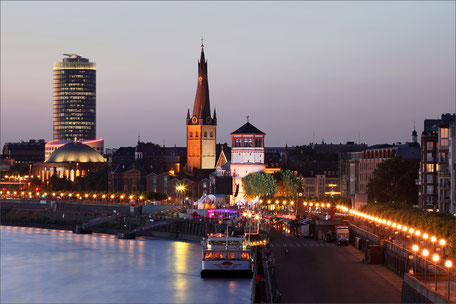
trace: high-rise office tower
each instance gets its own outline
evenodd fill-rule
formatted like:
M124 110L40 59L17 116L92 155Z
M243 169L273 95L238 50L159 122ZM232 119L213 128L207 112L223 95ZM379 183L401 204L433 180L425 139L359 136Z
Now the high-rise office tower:
M96 64L87 59L75 54L63 54L69 58L65 58L60 62L54 63L53 70L53 136L54 140L83 140L96 139Z

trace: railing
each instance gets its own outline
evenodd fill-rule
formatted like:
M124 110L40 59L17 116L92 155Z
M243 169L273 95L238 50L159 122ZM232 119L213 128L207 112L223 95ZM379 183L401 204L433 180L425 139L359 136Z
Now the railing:
M425 259L414 252L405 248L399 244L394 243L370 232L351 223L350 228L356 236L369 240L369 243L375 243L383 246L384 259L383 264L403 278L405 274L408 274L425 285L428 289L437 292L438 281L448 281L448 290L450 290L450 282L454 282L455 276L455 271L454 266L451 270L443 267L433 262L431 257ZM427 286L429 282L433 282L432 286ZM443 290L439 291L443 296Z
M281 299L281 295L278 289L277 283L275 275L274 259L271 251L267 248L263 248L263 266L265 277L265 283L267 299L267 303L278 303Z

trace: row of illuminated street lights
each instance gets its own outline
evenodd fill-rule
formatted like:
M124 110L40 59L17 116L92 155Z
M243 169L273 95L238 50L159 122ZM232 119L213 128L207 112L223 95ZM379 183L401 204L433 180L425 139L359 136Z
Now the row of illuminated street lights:
M391 227L395 229L409 234L416 237L416 241L421 237L426 243L429 239L434 246L437 241L437 236L431 236L430 238L428 233L422 233L420 230L397 223L387 219L383 219L379 217L360 212L354 210L350 210L346 207L337 205L336 208L337 208L350 213L350 214L362 219L372 221L385 226ZM446 239L440 239L438 243L442 246L446 245Z
M45 198L50 197L66 197L70 198L83 199L83 198L88 199L113 199L117 198L121 199L138 199L142 200L145 199L143 195L138 195L140 196L121 194L122 195L106 194L92 194L84 193L86 194L75 193L53 192L52 193L44 192L32 192L20 191L22 192L16 191L0 191L0 195L15 196L30 197L28 198L39 197Z
M330 208L332 204L328 203L320 202L313 203L315 202L303 202L303 206L313 207ZM277 204L287 205L288 204L292 206L296 203L293 201L289 201L285 200L281 201L279 200L275 200L274 203ZM271 204L273 203L272 200L267 200L267 204ZM264 202L262 199L258 202L262 203Z
M440 256L436 253L435 252L432 256L432 261L434 261L434 279L435 291L437 291L437 264L440 260ZM443 265L447 268L448 276L448 286L447 294L449 300L450 298L450 270L453 266L453 262L450 260L446 260ZM427 259L430 253L428 249L423 249L421 253L424 259L425 264L424 271L424 280L425 286L427 283ZM412 249L415 255L414 260L416 261L415 262L414 272L416 276L417 268L417 253L420 249L418 245L414 245L413 244Z
M346 212L361 219L375 222L386 227L390 227L396 230L404 232L416 237L417 242L421 237L425 242L426 245L428 240L430 240L435 250L435 245L438 240L436 236L431 236L427 233L423 233L419 230L414 228L391 221L391 220L382 218L365 213L350 209L346 207L341 205L337 205L336 208ZM422 248L421 253L421 257L424 261L425 265L424 270L424 275L425 285L427 282L427 260L431 253L427 248ZM433 253L431 258L434 263L435 291L437 291L437 265L441 258L438 253ZM453 266L453 262L448 259L443 262L443 265L447 268L448 272L448 298L450 295L450 270ZM419 245L414 244L411 248L414 253L415 259L415 266L414 272L416 275L417 267L417 261L418 253L420 249ZM437 243L443 247L447 244L446 240L442 238Z
M277 205L281 203L284 205L285 205L289 204L293 206L294 205L294 201L289 201L289 202L286 200L281 201L277 200L276 200L273 202ZM273 203L272 200L267 200L267 204L271 204ZM262 203L264 202L261 198L259 202Z
M21 180L26 180L30 178L34 178L34 176L32 175L26 175L22 176L18 175L4 175L3 179L4 178L10 180L12 179L16 181L16 180L23 181Z

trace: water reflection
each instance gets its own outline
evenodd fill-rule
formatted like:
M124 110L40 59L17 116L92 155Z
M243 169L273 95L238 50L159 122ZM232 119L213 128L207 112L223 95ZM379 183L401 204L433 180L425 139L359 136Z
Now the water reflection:
M250 279L201 279L199 274L201 265L201 253L199 244L161 239L120 240L110 235L77 235L67 231L17 227L1 226L1 302L16 303L20 302L47 303L145 303L174 303L178 302L205 303L237 303L248 302L250 297Z

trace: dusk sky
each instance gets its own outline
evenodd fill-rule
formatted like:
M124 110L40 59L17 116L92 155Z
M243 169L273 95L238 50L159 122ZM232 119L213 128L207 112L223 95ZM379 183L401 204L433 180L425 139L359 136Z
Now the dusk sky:
M52 141L52 64L62 59L64 53L76 53L97 63L97 138L104 138L106 148L134 145L139 132L142 140L168 145L185 146L186 133L185 120L188 108L193 108L197 81L197 64L200 54L200 38L204 35L212 111L216 107L218 121L217 142L229 142L229 134L244 123L247 115L255 126L266 133L266 146L300 145L322 140L335 143L359 140L371 144L410 141L414 120L420 133L425 118L438 118L442 113L455 112L455 1L359 2L139 2L102 1L98 2L9 2L1 1L1 146L6 142L41 138Z

